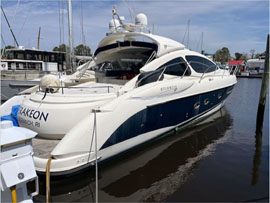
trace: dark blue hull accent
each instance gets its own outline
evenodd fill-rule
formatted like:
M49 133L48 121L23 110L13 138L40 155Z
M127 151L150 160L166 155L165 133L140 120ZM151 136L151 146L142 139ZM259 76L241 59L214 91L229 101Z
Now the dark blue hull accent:
M135 137L142 134L163 128L172 126L176 126L186 121L194 119L199 115L203 114L207 112L225 100L232 90L233 86L225 88L201 94L183 98L148 107L145 109L135 114L128 119L116 130L104 144L100 149L104 149L108 147L113 145Z

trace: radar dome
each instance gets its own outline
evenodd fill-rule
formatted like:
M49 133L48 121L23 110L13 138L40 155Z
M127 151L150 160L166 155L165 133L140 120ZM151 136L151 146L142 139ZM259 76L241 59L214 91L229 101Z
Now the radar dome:
M146 28L147 26L147 18L145 14L141 13L139 14L137 14L135 18L135 23L136 27L141 28Z
M45 89L49 88L49 91L52 93L54 93L58 91L60 86L60 81L58 77L57 76L48 74L48 75L43 76L40 81L40 85L43 92L48 91Z
M112 33L113 33L117 32L120 28L120 24L119 20L115 19L112 19L109 23L109 28Z

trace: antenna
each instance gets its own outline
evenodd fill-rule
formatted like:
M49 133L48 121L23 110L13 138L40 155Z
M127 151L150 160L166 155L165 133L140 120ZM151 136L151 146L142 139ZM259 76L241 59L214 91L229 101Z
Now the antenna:
M133 20L132 13L131 11L132 11L130 7L129 7L127 2L125 1L127 0L122 0L122 1L128 9L129 11L130 17L132 22L133 21L132 18ZM133 13L134 15L134 12Z

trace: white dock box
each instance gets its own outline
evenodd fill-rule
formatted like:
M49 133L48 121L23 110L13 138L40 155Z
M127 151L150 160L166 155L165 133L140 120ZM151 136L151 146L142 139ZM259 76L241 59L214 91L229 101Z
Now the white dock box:
M14 127L11 121L2 121L0 124L1 130L0 128L1 158L1 181L0 185L1 189L1 198L3 202L11 201L10 189L9 188L16 185L17 194L17 198L18 202L32 202L31 197L38 194L38 181L37 176L34 165L33 158L32 138L33 138L38 134L34 132L25 128L19 127ZM26 183L33 180L37 181L36 182L36 191L29 196L27 193Z

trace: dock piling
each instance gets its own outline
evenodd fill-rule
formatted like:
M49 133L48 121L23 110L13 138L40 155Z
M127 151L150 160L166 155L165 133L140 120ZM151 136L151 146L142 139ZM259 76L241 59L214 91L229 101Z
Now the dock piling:
M266 99L269 83L269 35L268 33L267 40L265 62L264 68L264 72L262 80L260 96L257 113L256 131L259 132L261 131L263 124L264 113L265 107Z

